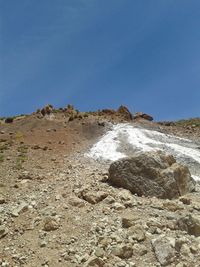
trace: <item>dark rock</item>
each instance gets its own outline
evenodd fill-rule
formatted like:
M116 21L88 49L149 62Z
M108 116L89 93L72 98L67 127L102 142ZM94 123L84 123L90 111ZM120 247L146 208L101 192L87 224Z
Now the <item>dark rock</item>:
M14 119L15 118L9 117L5 119L5 123L13 123Z
M103 126L105 126L105 122L100 122L99 120L98 125L99 126L105 127Z
M9 231L8 232L8 228L2 225L0 227L0 239L7 235Z
M161 125L166 126L175 126L175 123L171 121L161 121L163 122L157 122Z

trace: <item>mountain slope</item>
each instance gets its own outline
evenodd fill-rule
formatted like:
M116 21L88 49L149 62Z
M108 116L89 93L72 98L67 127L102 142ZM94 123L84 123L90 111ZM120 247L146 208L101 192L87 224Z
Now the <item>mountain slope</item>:
M199 127L172 124L168 125L144 120L131 120L112 111L104 110L104 112L96 112L74 117L66 111L53 112L43 116L37 113L24 117L20 117L8 124L3 122L0 126L0 242L0 266L63 266L103 266L107 267L116 266L179 266L199 266L200 260L199 248L200 222L199 205L200 193L198 184L197 191L189 194L177 200L163 200L155 198L138 197L123 189L114 187L107 183L109 162L105 160L96 160L98 144L100 142L100 156L104 158L104 153L111 153L105 156L113 160L112 156L128 154L143 149L154 149L155 145L159 148L164 148L171 152L175 151L178 158L190 164L192 169L199 159L198 144L200 133ZM180 138L190 138L191 142ZM187 158L184 154L183 148L186 149ZM174 144L180 146L178 151ZM176 135L172 137L165 134ZM107 141L102 143L104 137ZM193 228L188 227L192 224Z

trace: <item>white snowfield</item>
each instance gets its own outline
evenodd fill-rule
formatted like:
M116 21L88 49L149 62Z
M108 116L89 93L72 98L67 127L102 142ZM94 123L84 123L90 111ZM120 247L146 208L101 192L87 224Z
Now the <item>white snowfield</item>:
M186 164L189 168L195 180L200 180L200 150L197 144L194 143L190 140L174 136L161 133L157 131L149 130L143 128L139 128L127 123L113 125L112 130L108 131L91 149L86 155L96 160L110 161L114 161L124 157L131 156L131 154L143 151L143 152L148 151L163 150L174 155L178 162Z

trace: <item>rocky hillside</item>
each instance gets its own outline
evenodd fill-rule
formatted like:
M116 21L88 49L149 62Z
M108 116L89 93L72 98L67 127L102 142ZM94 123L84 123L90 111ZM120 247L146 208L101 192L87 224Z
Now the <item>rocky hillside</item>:
M50 104L32 114L0 119L0 266L55 267L133 267L165 266L184 267L200 267L200 199L199 176L200 119L187 120L176 122L153 122L153 117L143 113L132 115L126 107L122 106L117 110L106 109L94 112L80 112L71 105L56 111ZM113 169L117 175L112 176L111 165L116 165L115 159L121 162L117 165L122 167ZM154 150L162 150L173 155L158 156ZM127 169L127 156L131 167ZM112 178L120 179L120 184ZM116 133L115 128L122 129Z

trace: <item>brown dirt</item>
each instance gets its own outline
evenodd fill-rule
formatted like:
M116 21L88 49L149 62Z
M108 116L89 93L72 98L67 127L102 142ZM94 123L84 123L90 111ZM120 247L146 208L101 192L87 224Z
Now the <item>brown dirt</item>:
M25 266L30 267L43 266L60 267L67 266L71 267L84 266L102 266L109 267L116 266L132 267L161 266L152 248L152 239L164 234L177 240L184 237L185 251L176 251L175 259L167 266L200 266L200 254L192 246L200 246L199 237L194 237L176 228L176 219L185 214L193 214L199 217L199 192L185 196L190 203L188 206L180 201L169 201L133 196L126 190L115 188L106 183L108 167L83 157L85 152L109 127L109 122L123 122L124 118L115 113L106 111L102 113L92 113L80 119L76 118L69 122L64 112L59 112L43 117L37 114L15 119L13 123L0 125L0 226L8 228L8 233L0 239L0 266ZM150 128L159 130L163 132L196 139L200 137L200 127L186 127L182 125L162 125L158 123L140 120L132 122ZM139 224L144 226L145 240L140 241L134 240L130 241L128 230L122 227L121 220L126 212L136 214L139 218ZM112 247L127 243L134 247L135 251L138 245L139 252L133 252L133 256L127 259L120 258L112 253ZM58 228L51 231L44 231L44 222L49 217L57 222ZM103 256L98 256L97 249L103 248ZM96 265L89 262L92 257L96 257ZM20 205L25 205L18 213L16 217L15 214ZM107 239L108 245L102 246L103 239ZM87 201L81 198L87 194ZM147 221L151 226L145 228ZM142 251L146 248L147 252Z

